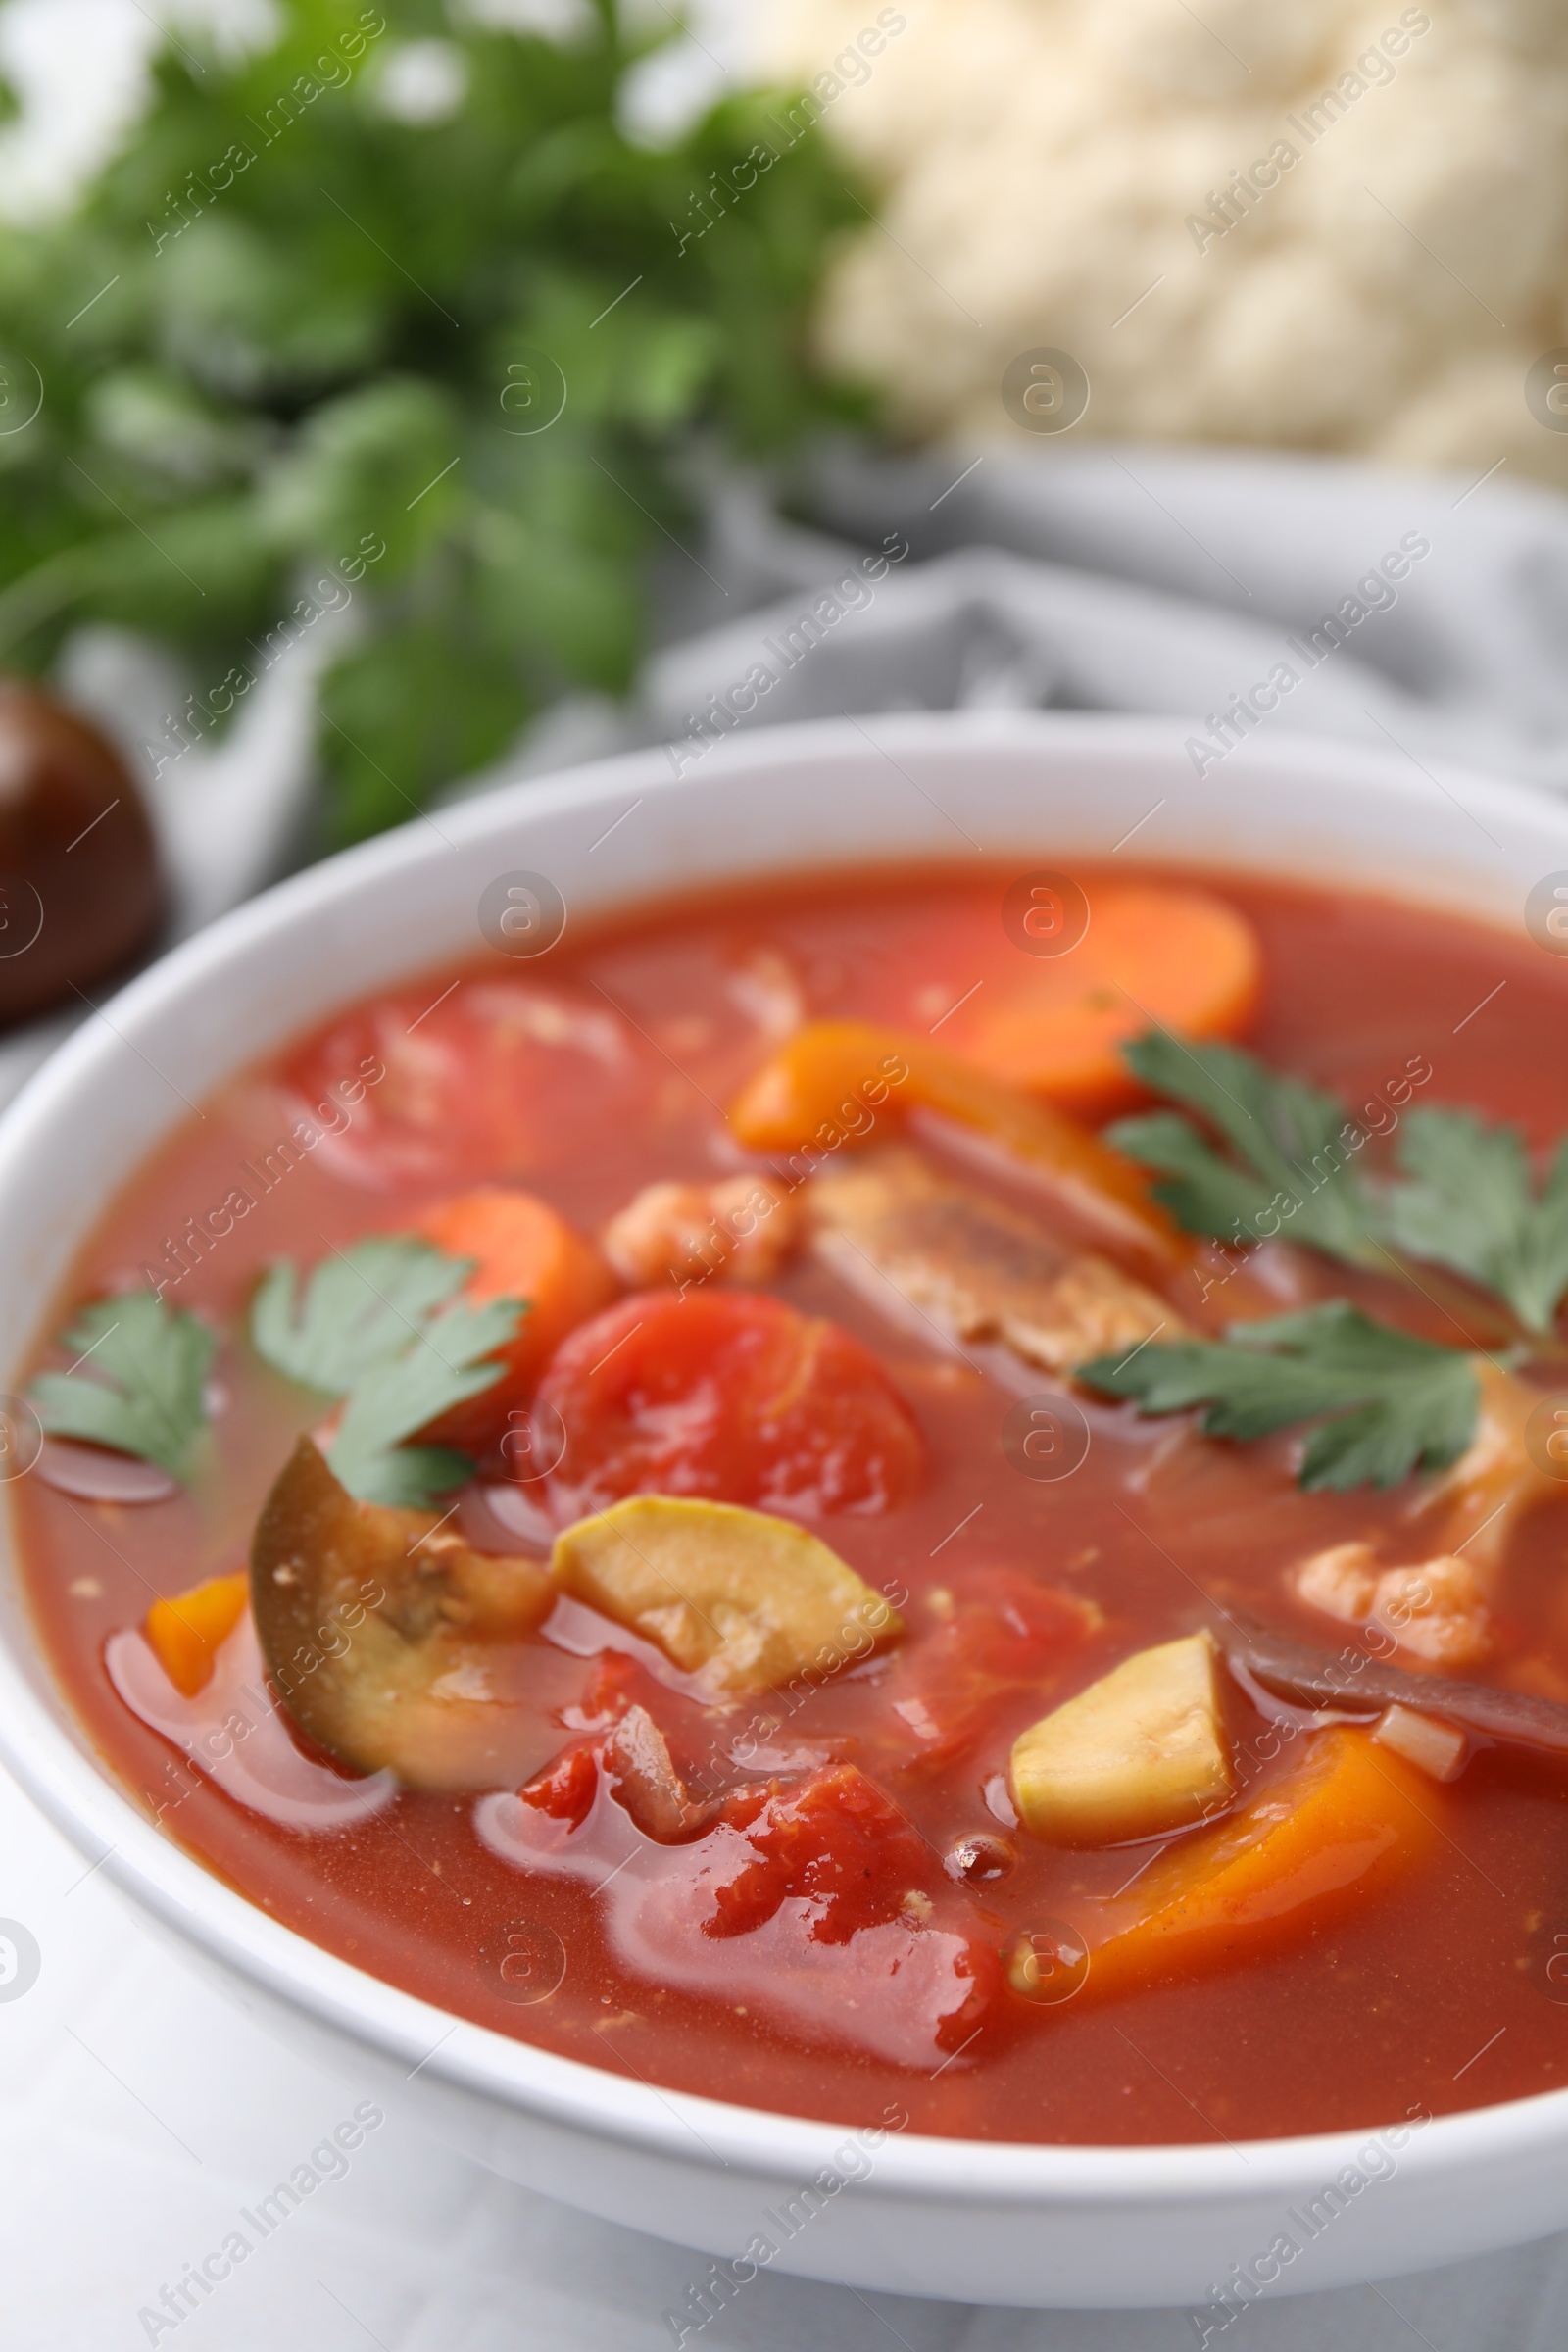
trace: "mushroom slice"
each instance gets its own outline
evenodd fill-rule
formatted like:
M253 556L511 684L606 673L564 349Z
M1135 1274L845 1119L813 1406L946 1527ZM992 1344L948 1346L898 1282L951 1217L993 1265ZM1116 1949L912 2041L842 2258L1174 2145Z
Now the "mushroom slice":
M494 1668L509 1646L538 1626L553 1606L557 1591L543 1562L480 1554L432 1515L358 1501L340 1485L311 1439L302 1438L263 1506L252 1543L251 1604L268 1671L294 1719L313 1740L342 1762L365 1773L390 1768L409 1786L429 1790L494 1786L514 1748L502 1735L507 1704Z
M1098 1354L1126 1351L1162 1330L1177 1338L1186 1329L1172 1305L1095 1251L1072 1250L1028 1217L973 1188L941 1175L912 1151L893 1146L814 1180L810 1195L816 1252L833 1270L884 1312L906 1310L916 1327L936 1324L958 1342L998 1341L1030 1365L1058 1374Z
M892 1606L821 1541L795 1523L743 1507L708 1500L639 1494L567 1528L557 1540L551 1567L562 1589L658 1645L677 1666L726 1696L776 1688L799 1676L829 1677L901 1634L902 1622Z

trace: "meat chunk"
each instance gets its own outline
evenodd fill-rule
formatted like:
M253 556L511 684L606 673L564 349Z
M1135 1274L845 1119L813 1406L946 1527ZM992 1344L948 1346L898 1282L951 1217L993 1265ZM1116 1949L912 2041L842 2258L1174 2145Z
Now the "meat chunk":
M664 1182L647 1186L606 1225L599 1241L604 1254L626 1283L641 1290L670 1279L680 1287L697 1280L729 1279L750 1287L770 1283L796 1243L800 1219L799 1203L780 1182L762 1173L748 1173L710 1184Z
M902 1299L915 1322L934 1323L957 1341L999 1341L1028 1364L1058 1374L1097 1355L1126 1351L1162 1331L1175 1339L1186 1327L1168 1302L1097 1253L1071 1250L1028 1217L963 1184L941 1175L911 1150L894 1147L818 1177L809 1191L815 1250L835 1272L885 1311Z
M1298 1564L1291 1577L1298 1597L1309 1607L1347 1623L1362 1623L1371 1616L1377 1592L1378 1573L1372 1548L1364 1543L1354 1542L1332 1546Z
M1526 1440L1528 1424L1546 1394L1482 1357L1474 1361L1481 1392L1481 1408L1475 1435L1462 1456L1421 1494L1410 1514L1412 1521L1435 1519L1443 1548L1466 1551L1485 1584L1494 1581L1520 1518L1539 1501L1562 1492L1561 1484L1532 1458Z
M1392 1638L1401 1650L1441 1666L1461 1666L1483 1657L1490 1646L1490 1623L1483 1576L1470 1562L1454 1553L1380 1569L1369 1544L1348 1542L1312 1556L1296 1568L1292 1580L1298 1597L1306 1604L1345 1623L1373 1626Z
M1402 1651L1442 1667L1462 1667L1486 1656L1493 1641L1489 1608L1515 1527L1528 1510L1562 1488L1530 1454L1526 1432L1544 1393L1484 1359L1475 1359L1482 1403L1475 1435L1461 1458L1421 1492L1406 1516L1415 1541L1430 1556L1396 1566L1382 1566L1366 1544L1338 1544L1298 1565L1291 1578L1298 1598L1342 1622L1374 1625L1393 1637Z

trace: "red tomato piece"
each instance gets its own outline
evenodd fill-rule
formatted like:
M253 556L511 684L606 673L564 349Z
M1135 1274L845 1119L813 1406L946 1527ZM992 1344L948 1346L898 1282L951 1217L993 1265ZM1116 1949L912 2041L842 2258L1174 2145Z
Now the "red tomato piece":
M521 1799L554 1818L567 1821L573 1829L580 1828L591 1808L598 1788L600 1762L598 1744L584 1740L568 1747L520 1790Z
M696 1495L800 1515L880 1511L906 1500L919 1481L924 1453L915 1422L871 1352L830 1321L808 1318L765 1294L712 1292L635 1294L577 1329L559 1349L539 1386L538 1402L559 1412L567 1438L561 1468L547 1483L551 1507L563 1523L639 1493Z
M724 1724L709 1708L667 1688L639 1660L621 1651L606 1650L595 1656L580 1698L560 1714L566 1729L599 1735L613 1730L634 1707L643 1709L667 1744L675 1769L686 1778L702 1782L704 1788L730 1786L736 1773L723 1748Z
M999 1704L1027 1690L1038 1714L1053 1685L1102 1622L1094 1604L1037 1580L1016 1566L1000 1565L976 1571L948 1602L948 1612L928 1634L906 1646L896 1662L888 1687L889 1709L919 1740L919 1752L909 1761L919 1765L947 1764L972 1746L999 1719Z
M788 1898L807 1898L816 1909L811 1932L818 1942L844 1942L857 1931L895 1916L907 1889L931 1878L930 1847L877 1785L852 1765L827 1770L796 1790L751 1789L729 1799L720 1818L744 1833L755 1857L731 1881L714 1885L715 1912L704 1931L714 1937L747 1934L772 1918Z
M612 1141L637 1119L649 1098L652 1076L648 1051L609 1005L577 992L530 980L459 980L443 997L438 980L383 997L345 1015L300 1050L284 1072L287 1106L315 1132L314 1155L340 1177L377 1190L521 1177Z
M759 2019L814 2046L839 2046L929 2072L943 2059L958 2059L984 2021L996 2030L1001 1968L983 1917L886 1794L851 1765L831 1767L789 1788L774 1783L733 1795L701 1834L669 1844L641 1830L605 1740L567 1752L480 1826L487 1842L514 1862L586 1882L603 1899L610 1945L629 1971L655 1984L746 2005Z

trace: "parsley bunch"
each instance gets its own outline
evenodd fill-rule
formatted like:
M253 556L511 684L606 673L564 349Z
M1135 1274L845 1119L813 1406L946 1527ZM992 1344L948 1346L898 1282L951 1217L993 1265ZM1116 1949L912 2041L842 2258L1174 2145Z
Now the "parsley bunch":
M169 39L143 122L69 221L0 238L0 661L41 669L71 627L91 617L156 632L185 649L199 688L173 721L173 752L221 724L289 639L351 601L358 631L322 680L319 751L330 787L325 833L345 841L406 817L435 787L495 756L540 704L570 684L616 692L628 685L647 628L650 562L693 529L682 465L696 438L739 454L764 453L857 404L814 380L802 353L802 322L831 234L859 217L838 167L762 94L727 100L666 151L647 152L616 126L625 76L656 42L627 32L616 0L583 0L580 29L561 41L484 26L433 0L279 0L276 38L260 53ZM412 121L387 102L399 53L416 39L450 103Z

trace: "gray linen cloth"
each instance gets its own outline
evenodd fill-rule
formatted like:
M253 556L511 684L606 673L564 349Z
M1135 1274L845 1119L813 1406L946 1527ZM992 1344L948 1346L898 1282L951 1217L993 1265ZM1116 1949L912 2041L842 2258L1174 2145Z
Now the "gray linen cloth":
M988 704L1189 715L1194 766L1211 761L1247 733L1286 727L1371 743L1422 765L1439 757L1560 790L1568 775L1568 498L1532 484L1409 474L1310 456L1084 445L1080 448L945 450L900 461L830 449L789 484L789 521L754 478L708 483L706 532L662 567L663 638L629 708L577 699L553 711L498 773L527 772L635 744L669 741L677 772L730 728L819 716Z

